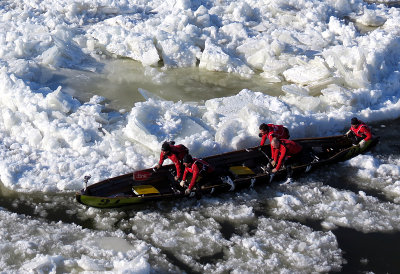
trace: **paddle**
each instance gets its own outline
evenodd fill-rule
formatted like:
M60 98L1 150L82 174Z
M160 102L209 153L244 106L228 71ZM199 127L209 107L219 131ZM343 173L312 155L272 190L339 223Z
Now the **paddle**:
M268 165L269 163L270 167L272 167L272 163L271 165L272 160L261 148L260 146L258 149L268 160ZM269 183L271 183L273 179L274 178L276 173L272 173L272 175L270 172L269 176L270 174L270 178Z
M257 150L259 151L267 158L268 162L268 169L271 169L272 165L271 163L272 161L270 157L263 151L261 147L257 147L259 148ZM267 173L268 172L269 176L270 176L269 183L271 183L273 179L274 178L276 173L272 173L268 171L267 171L267 172L265 170L263 171ZM253 151L255 150L250 149L246 149L247 152Z
M271 158L263 151L261 147L260 147L257 149L252 150L254 149L246 149L247 152L249 152L257 150L261 152L268 160L268 164L272 166L271 162L272 162Z
M261 147L259 147L258 149L263 155L264 153L264 155L268 160L268 161L270 165L272 161L270 157L263 151Z
M91 175L88 175L84 176L84 185L85 183L84 188L84 192L86 192L88 182L91 177Z
M276 173L274 173L270 174L269 184L270 183L271 183L273 179L274 178Z

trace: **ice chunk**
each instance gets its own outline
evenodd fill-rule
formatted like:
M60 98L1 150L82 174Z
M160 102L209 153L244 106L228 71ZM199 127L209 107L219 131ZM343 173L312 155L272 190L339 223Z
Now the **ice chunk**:
M326 103L333 106L338 106L342 105L351 106L355 104L356 102L356 95L349 90L341 86L335 85L337 84L333 84L329 86L321 91L322 95L320 96L321 100L322 100Z
M286 70L283 74L286 80L292 82L299 84L309 84L315 82L321 81L331 76L330 72L321 58L316 58L301 66L297 66Z
M200 54L200 48L196 46L191 43L186 42L182 42L174 38L166 38L168 39L158 41L158 44L161 50L162 54L162 58L165 66L168 67L192 67L196 66L197 60L196 56Z
M224 52L222 48L215 44L208 38L205 44L205 48L201 56L200 61L199 67L212 71L222 71L231 73L235 73L245 75L253 74L254 72L246 65L239 59L236 57L232 57L228 54Z
M364 13L360 16L356 17L356 22L368 26L377 27L381 26L386 22L386 18L383 17L378 15L376 10L372 10L365 7L364 8Z

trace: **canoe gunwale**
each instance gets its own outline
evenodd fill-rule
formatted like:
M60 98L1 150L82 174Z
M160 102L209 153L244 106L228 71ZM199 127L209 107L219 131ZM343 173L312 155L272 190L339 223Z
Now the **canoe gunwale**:
M147 201L187 197L182 190L173 182L171 171L175 169L173 164L169 164L161 167L159 171L155 171L151 168L140 170L151 173L150 178L142 181L133 179L134 172L129 173L106 179L90 185L85 189L78 191L75 195L78 202L88 206L104 208L116 207L129 205ZM262 146L258 146L211 156L203 158L215 165L226 169L230 166L237 166L242 163L258 161L251 170L255 171L254 174L242 176L236 176L231 173L224 174L231 179L233 186L223 181L223 173L219 173L209 179L210 183L201 186L201 190L206 193L221 192L226 192L245 187L252 187L254 184L269 183L271 174L259 171L268 161L267 157L263 155L270 153L270 144ZM293 140L299 142L303 145L308 146L316 144L323 148L326 143L338 150L336 153L325 159L322 159L316 162L309 162L297 165L292 168L294 172L301 173L307 172L310 167L317 166L316 167L349 159L370 149L378 143L379 137L374 138L366 148L362 149L356 146L348 145L349 141L343 135L314 138L303 138ZM132 191L132 187L136 185L150 185L156 188L160 193L155 194L135 195ZM286 177L286 169L281 169L275 175L275 180ZM121 195L130 190L133 193L128 195Z

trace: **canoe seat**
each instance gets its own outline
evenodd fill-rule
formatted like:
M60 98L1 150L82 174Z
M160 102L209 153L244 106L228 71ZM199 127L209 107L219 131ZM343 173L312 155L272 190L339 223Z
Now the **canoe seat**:
M230 168L229 166L229 171L236 177L240 177L248 175L254 175L255 173L249 168L245 166L231 166Z
M154 186L150 185L137 185L132 187L133 192L137 195L155 194L160 194L160 193Z

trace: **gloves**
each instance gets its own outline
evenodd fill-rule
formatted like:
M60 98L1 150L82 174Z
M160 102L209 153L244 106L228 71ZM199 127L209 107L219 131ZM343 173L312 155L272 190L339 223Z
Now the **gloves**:
M179 177L178 176L174 176L174 180L177 181L179 180Z
M348 130L345 135L348 137L351 132L351 130Z
M180 186L183 187L185 186L185 181L183 180L180 182Z
M185 191L185 195L192 193L191 192L191 191L188 187Z
M366 145L366 142L367 141L363 140L359 142L359 145L362 150Z

